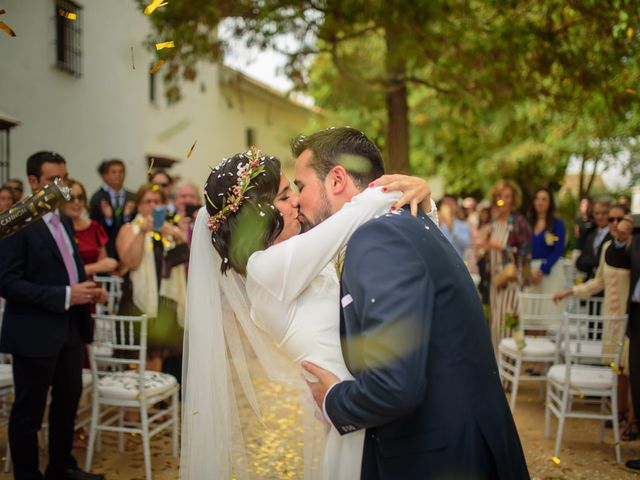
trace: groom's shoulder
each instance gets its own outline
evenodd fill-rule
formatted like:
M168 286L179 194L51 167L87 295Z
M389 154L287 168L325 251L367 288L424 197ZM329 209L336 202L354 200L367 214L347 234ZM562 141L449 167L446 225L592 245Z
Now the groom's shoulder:
M359 227L354 233L349 243L357 243L374 241L379 242L384 241L390 238L407 237L411 230L421 225L423 220L412 216L410 212L403 209L400 209L395 212L391 212L380 215L368 221Z

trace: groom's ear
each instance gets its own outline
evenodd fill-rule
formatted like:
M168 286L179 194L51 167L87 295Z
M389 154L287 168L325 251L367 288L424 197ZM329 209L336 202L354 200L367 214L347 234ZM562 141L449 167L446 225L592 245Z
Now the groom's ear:
M330 192L334 195L339 195L343 193L348 186L350 180L350 176L344 167L339 165L333 167L327 175L326 179L327 183L326 184Z

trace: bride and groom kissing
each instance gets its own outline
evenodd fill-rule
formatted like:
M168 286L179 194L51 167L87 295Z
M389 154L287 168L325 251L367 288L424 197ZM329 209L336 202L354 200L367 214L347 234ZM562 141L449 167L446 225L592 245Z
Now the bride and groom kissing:
M479 296L464 264L437 226L437 213L425 180L401 175L385 175L380 151L362 132L346 127L325 130L293 140L296 192L292 188L278 160L252 149L225 160L211 171L205 186L206 205L197 216L190 261L186 318L181 479L253 477L245 448L256 427L240 414L239 405L248 404L260 416L260 393L253 381L257 373L251 356L270 379L300 390L305 478L345 479L520 479L529 477L518 435L502 389ZM307 382L299 379L302 365Z

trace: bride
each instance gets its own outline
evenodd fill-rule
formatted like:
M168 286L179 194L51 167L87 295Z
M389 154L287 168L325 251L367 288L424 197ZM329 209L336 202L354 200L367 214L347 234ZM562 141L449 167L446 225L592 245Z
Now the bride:
M342 380L352 378L342 358L339 328L339 281L334 261L358 227L376 216L387 213L392 205L400 208L398 192L383 192L381 188L367 188L338 212L308 232L300 234L297 193L292 190L277 158L262 156L255 148L227 159L211 171L205 186L206 205L197 215L192 244L188 284L183 383L183 421L180 478L187 480L210 478L251 478L245 443L250 434L242 424L238 408L240 393L234 390L239 383L244 399L259 417L261 403L254 388L243 345L243 335L251 346L251 352L271 380L298 390L301 398L305 478L359 479L365 430L342 436L332 427L318 419L323 417L310 398L299 364L305 359L335 373ZM436 217L425 181L414 177L395 176L396 183L384 189L408 192ZM382 186L390 181L383 177L376 182Z

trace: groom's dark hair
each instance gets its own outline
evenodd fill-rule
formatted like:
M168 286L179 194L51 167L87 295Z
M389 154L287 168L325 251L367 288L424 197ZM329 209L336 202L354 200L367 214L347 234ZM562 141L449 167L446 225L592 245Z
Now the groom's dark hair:
M359 188L364 189L372 181L384 174L384 163L379 149L365 134L358 130L350 127L332 127L307 136L301 135L292 140L291 147L293 155L297 158L303 151L310 149L313 155L309 164L315 171L322 182L331 169L337 165L342 165Z

